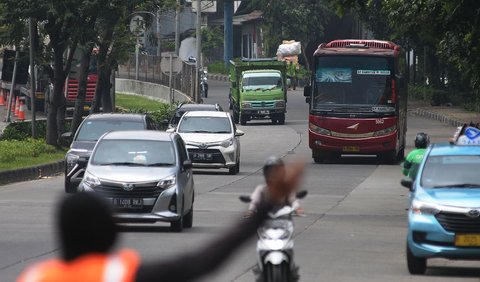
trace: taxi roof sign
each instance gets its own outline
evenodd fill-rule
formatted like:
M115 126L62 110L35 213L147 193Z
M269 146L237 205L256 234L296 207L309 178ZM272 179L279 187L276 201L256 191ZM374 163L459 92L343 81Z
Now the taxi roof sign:
M459 127L455 133L452 144L461 145L480 145L480 130L478 124L476 125L472 123L468 124L470 125L464 124L463 126Z

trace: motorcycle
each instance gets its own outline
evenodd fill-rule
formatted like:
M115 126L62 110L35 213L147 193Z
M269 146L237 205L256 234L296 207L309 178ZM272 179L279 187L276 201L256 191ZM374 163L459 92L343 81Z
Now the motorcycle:
M207 71L203 69L201 69L200 72L200 85L201 93L202 97L208 98L208 94Z
M294 227L292 217L296 211L290 206L284 206L276 210L268 213L268 218L261 227L258 228L257 233L258 238L256 247L257 259L257 264L253 270L255 276L256 282L291 282L299 280L298 266L294 264L294 242L293 238L294 232ZM241 195L239 200L246 203L252 202L250 196ZM296 196L301 199L307 195L307 191L299 191Z

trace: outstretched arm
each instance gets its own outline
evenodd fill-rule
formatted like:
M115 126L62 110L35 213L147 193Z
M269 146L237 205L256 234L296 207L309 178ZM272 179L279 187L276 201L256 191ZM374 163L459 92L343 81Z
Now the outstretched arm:
M200 277L210 272L216 268L243 243L253 234L266 217L268 211L274 204L281 203L287 195L297 190L299 181L304 168L304 164L299 162L293 165L288 172L286 177L277 177L274 184L268 187L269 202L261 202L256 214L250 218L242 220L225 233L202 248L198 250L182 256L173 259L142 264L139 268L136 277L136 281L140 282L149 281L155 281L159 279L163 281L189 281Z

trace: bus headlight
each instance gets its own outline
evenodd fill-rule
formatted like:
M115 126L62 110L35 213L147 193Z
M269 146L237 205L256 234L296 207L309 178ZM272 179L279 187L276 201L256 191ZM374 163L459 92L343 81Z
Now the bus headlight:
M316 125L311 122L309 124L309 129L314 132L324 135L331 135L331 131L320 127Z
M382 130L381 130L374 132L374 136L378 137L379 136L384 136L390 134L396 130L396 125L393 126Z

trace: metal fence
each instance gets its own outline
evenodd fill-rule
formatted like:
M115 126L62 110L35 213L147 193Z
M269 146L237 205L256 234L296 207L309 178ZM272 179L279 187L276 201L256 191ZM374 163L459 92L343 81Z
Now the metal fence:
M169 68L161 70L161 57L143 54L139 55L138 72L138 80L141 81L155 83L169 87L170 79L169 72ZM198 77L195 64L183 62L181 71L177 73L172 73L172 87L177 90L187 95L195 101L195 92L196 80ZM132 54L126 64L120 65L116 73L116 78L136 79L136 64L135 55ZM168 57L162 59L169 61Z

